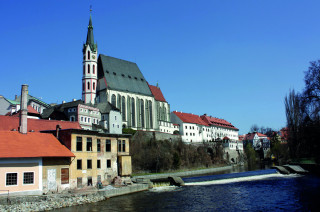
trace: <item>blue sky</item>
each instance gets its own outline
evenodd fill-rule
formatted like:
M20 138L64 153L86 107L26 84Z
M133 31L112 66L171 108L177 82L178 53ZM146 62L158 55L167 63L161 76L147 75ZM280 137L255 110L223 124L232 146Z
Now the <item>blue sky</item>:
M98 52L107 55L137 63L147 81L154 85L158 83L171 109L201 115L205 113L228 121L240 129L240 134L247 133L253 124L278 129L286 125L284 105L284 98L290 89L302 90L304 86L303 78L310 61L319 59L320 43L319 11L320 1L280 0L201 0L197 1L183 0L165 0L159 1L151 0L65 1L60 0L52 1L1 1L0 9L1 29L0 37L2 49L0 53L1 63L0 94L10 99L20 92L21 84L29 84L29 94L41 98L48 103L59 103L81 98L82 56L82 45L85 41L89 16L89 8L92 3L92 14L95 40L98 44Z

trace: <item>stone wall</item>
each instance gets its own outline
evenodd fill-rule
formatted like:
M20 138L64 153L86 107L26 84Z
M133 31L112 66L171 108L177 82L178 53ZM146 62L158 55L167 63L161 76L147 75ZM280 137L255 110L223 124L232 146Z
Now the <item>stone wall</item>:
M176 135L165 133L153 131L137 131L132 137L133 140L139 139L148 140L154 139L157 140L165 140L176 141L181 140L181 136L180 135Z

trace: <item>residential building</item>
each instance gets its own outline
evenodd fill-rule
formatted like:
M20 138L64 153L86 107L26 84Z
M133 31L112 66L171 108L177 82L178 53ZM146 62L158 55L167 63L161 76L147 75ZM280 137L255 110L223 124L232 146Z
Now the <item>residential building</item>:
M28 105L27 108L28 109L27 116L28 114L27 118L32 119L40 119L41 117L40 113L34 109L31 105ZM21 112L19 109L18 111L14 112L9 112L5 115L9 116L12 116L19 117Z
M19 110L20 108L20 103L12 100L10 100L0 95L0 115L5 115L9 113L10 113L10 114L15 112Z
M202 142L207 142L211 140L210 133L210 129L209 125L200 118L200 116L188 113L185 113L175 111L171 113L171 119L174 124L178 124L175 126L179 126L179 132L181 136L183 142L197 143Z
M217 117L208 116L205 114L201 116L201 119L205 122L210 126L210 136L212 140L212 141L221 140L225 137L228 137L228 139L234 141L238 141L238 131L240 130L235 127L229 122L223 119L215 118Z
M129 153L129 139L130 135L126 135L106 134L93 131L74 129L64 129L66 130L54 131L42 131L44 132L53 134L75 155L75 159L70 163L70 188L80 188L84 186L95 186L98 182L102 182L104 184L110 184L116 176L120 176L125 179L125 178L130 176L132 172L131 167L131 157Z
M28 94L27 97L27 105L29 105L41 114L43 113L43 109L44 110L51 107L51 106L43 101L39 98L37 98ZM17 96L16 94L14 102L17 102L19 105L20 103L21 96Z
M27 194L38 195L42 194L44 190L52 189L56 191L62 187L68 187L68 185L63 183L67 182L67 176L64 177L65 181L61 181L61 169L69 169L70 158L75 156L71 152L56 139L53 135L35 132L24 134L12 131L0 131L0 195L3 194Z

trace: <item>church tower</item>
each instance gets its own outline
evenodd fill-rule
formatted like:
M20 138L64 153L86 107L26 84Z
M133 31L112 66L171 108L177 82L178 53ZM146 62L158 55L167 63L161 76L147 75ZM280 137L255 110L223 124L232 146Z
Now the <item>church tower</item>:
M86 103L90 103L94 104L95 102L96 97L97 81L97 44L94 43L93 30L91 14L90 13L90 18L88 28L86 43L83 46L83 68L82 89L82 100Z

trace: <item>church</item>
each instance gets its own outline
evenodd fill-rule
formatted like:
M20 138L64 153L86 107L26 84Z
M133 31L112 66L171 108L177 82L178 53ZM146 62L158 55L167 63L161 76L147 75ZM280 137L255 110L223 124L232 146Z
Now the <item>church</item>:
M90 14L87 36L85 44L83 46L83 66L82 89L82 101L86 104L91 104L101 108L101 105L111 104L119 110L121 114L122 124L122 128L131 128L137 130L160 131L174 133L167 129L173 129L173 125L170 120L170 106L163 96L159 87L150 85L144 77L137 64L132 62L97 53L98 49L97 45L94 41L92 18ZM111 123L113 120L109 120Z

